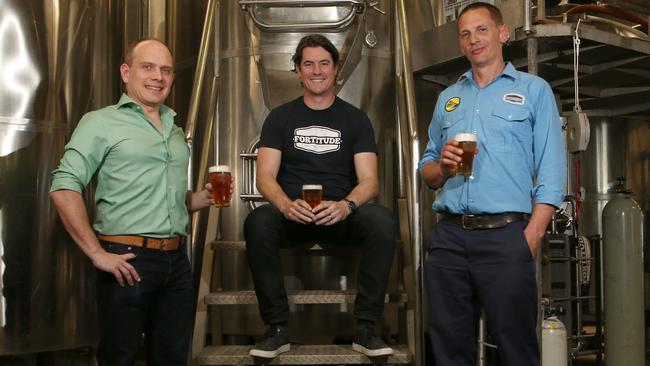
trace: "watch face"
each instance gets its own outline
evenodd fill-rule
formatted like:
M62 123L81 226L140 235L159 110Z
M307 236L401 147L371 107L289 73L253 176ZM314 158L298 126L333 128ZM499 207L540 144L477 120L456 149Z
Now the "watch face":
M351 212L354 212L356 209L357 208L355 203L353 201L346 199L345 200Z

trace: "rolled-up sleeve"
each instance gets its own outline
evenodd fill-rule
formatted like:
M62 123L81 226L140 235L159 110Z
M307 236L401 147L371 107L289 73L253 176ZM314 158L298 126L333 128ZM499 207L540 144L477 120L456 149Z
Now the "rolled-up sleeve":
M82 117L69 142L65 147L64 154L59 165L52 173L52 183L50 188L50 192L61 190L70 190L81 192L90 181L102 162L108 148L108 143L106 134L103 125L100 121L93 117L93 111Z
M440 157L440 152L442 143L441 138L442 140L440 121L442 117L440 109L440 102L443 98L439 97L435 107L434 111L428 130L428 141L422 157L418 165L421 175L423 166L428 163L434 161L438 161Z
M567 172L566 151L561 122L556 104L550 87L546 83L539 93L534 127L533 144L535 171L535 185L533 191L534 203L543 203L559 207L564 198L564 190Z

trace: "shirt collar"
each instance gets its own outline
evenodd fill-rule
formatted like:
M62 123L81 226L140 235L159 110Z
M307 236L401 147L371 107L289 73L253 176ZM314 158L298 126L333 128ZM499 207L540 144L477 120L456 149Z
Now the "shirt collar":
M120 109L124 107L138 106L138 104L131 99L126 93L123 93L119 100L117 104L117 108ZM161 103L160 107L160 111L161 119L164 119L168 114L170 118L176 116L176 112L169 107Z
M505 76L514 80L518 79L519 75L519 70L518 72L509 60L505 66L501 73L495 78L498 79ZM464 73L459 77L458 82L466 80L473 82L473 73L471 69Z

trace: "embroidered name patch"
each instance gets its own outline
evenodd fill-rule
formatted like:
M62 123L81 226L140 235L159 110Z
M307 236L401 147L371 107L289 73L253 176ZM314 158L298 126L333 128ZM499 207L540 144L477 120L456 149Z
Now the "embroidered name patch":
M515 93L508 93L503 96L503 101L513 104L520 105L524 105L525 101L525 97L522 95Z
M303 128L298 128L294 130L294 135L293 140L295 148L301 150L317 154L322 154L339 150L341 143L341 133L340 131L320 126L311 126Z
M445 105L445 110L448 112L450 112L454 110L459 106L461 99L458 97L453 97L448 100Z

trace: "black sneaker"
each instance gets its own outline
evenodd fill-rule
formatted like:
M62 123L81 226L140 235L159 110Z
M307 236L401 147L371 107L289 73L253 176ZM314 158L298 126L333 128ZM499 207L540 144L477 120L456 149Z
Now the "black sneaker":
M386 344L376 333L374 325L366 324L364 325L357 326L356 335L352 345L353 350L363 354L369 357L387 356L393 354L393 349Z
M263 336L263 339L252 348L249 353L250 356L270 359L274 358L280 354L290 350L290 342L289 331L286 326L270 326Z

